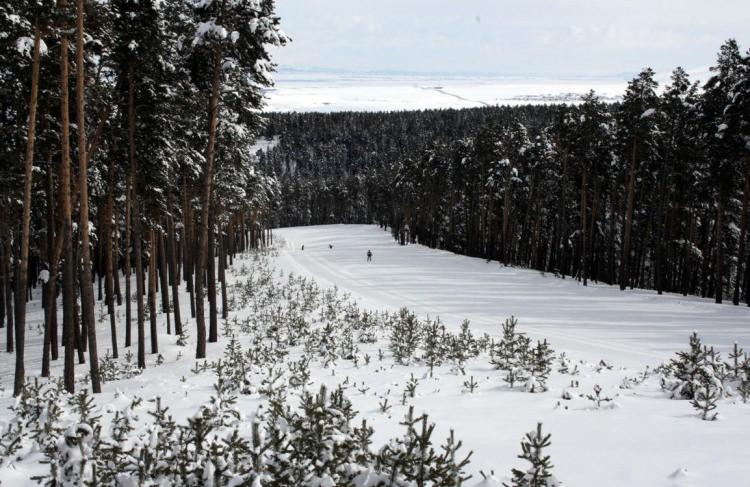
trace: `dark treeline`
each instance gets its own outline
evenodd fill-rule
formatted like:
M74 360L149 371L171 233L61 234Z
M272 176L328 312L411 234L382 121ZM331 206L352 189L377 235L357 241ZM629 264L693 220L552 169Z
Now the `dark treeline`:
M75 390L74 363L89 362L92 390L100 391L97 347L106 347L116 358L122 347L136 347L138 367L146 367L146 353L159 353L158 333L182 333L190 318L195 318L196 358L205 357L206 343L218 340L217 313L228 313L224 272L236 252L265 243L269 236L268 211L278 189L274 178L257 172L249 149L261 125L262 88L270 84L271 63L267 46L285 44L272 0L195 1L169 0L4 0L0 5L0 297L0 326L6 329L7 351L16 353L14 395L21 393L26 373L24 358L27 302L41 285L45 312L41 376L50 376L50 364L64 352L65 389ZM96 344L95 300L106 305L112 343ZM191 309L180 309L179 294L188 290ZM166 313L166 330L157 329L157 313ZM124 320L115 310L125 304Z
M575 105L505 107L384 113L282 114L272 115L266 135L281 135L281 143L262 160L280 178L282 195L275 217L280 225L302 225L326 223L377 223L389 229L402 244L414 243L574 277L586 284L588 280L673 292L748 302L750 272L746 272L750 179L750 58L732 39L722 46L710 79L703 85L691 81L684 69L676 68L666 86L659 87L651 69L645 69L629 83L620 103L604 104L592 92Z

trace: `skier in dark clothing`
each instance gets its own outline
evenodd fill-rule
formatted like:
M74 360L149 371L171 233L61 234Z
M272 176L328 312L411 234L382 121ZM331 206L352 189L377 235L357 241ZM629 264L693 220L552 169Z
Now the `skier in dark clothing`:
M303 245L302 244L301 250L304 251L305 246Z
M333 248L333 244L329 244L329 249L332 250Z
M367 262L371 262L372 260L372 251L368 249L367 254Z

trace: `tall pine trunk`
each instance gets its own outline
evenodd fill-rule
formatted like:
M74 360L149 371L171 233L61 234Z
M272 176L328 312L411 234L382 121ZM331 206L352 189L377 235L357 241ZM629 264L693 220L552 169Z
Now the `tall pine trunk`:
M156 288L158 247L156 240L155 231L152 227L149 231L149 248L148 277L148 299L150 322L150 335L151 353L154 354L158 353L157 309Z
M89 233L88 162L88 157L85 116L85 93L84 26L84 0L77 0L76 82L77 118L79 169L79 192L80 196L79 209L79 225L82 245L81 291L82 311L88 335L88 344L91 386L94 393L101 393L101 387L97 347L96 326L94 315L94 301Z
M629 279L629 270L631 246L631 237L635 196L635 182L637 170L637 138L634 137L632 151L631 163L629 169L627 203L623 241L622 257L620 263L620 289L623 290L627 287Z
M66 391L72 394L75 390L75 379L74 375L75 359L74 354L76 345L75 328L75 299L75 279L73 251L70 151L69 82L68 37L63 28L60 41L60 98L61 118L60 122L61 140L61 158L59 182L60 205L62 225L63 256L62 283L63 305L63 335L65 348L64 361L64 382ZM67 0L58 0L58 6L62 12L67 8Z
M219 237L219 278L221 285L222 315L222 319L228 319L228 312L229 310L228 305L227 287L226 278L226 262L227 258L226 243L226 239L221 230L221 226L219 226L218 239Z
M115 255L114 257L115 250L113 242L113 217L115 185L115 162L113 158L109 163L108 186L104 221L105 241L105 291L106 301L110 322L110 327L112 351L112 358L119 358L117 339L116 312L114 300L114 279L116 278Z
M581 275L584 286L587 286L588 275L587 232L587 171L584 166L583 169L581 183L581 259L580 263L581 269Z
M740 234L738 246L736 279L733 298L733 305L739 305L740 299L740 290L743 280L742 280L744 269L746 246L747 222L748 201L750 193L750 160L745 166L745 177L742 202L740 224Z
M216 276L216 254L215 249L216 245L215 228L215 209L212 209L209 216L209 227L207 255L207 281L209 308L209 336L208 341L214 343L218 341L218 322Z
M167 321L167 333L171 334L170 312L169 299L169 289L167 263L165 237L162 231L157 235L158 245L158 266L160 289L160 296L162 303L162 312L166 315Z
M37 109L39 80L41 33L40 28L37 24L34 31L34 45L33 50L31 90L29 106L28 131L27 143L24 164L24 184L22 226L19 271L16 292L16 316L15 323L16 359L14 379L14 396L18 396L23 389L25 381L25 368L24 359L26 316L26 294L28 275L28 260L30 233L31 197Z
M204 292L204 276L206 265L209 225L209 218L213 172L220 93L222 64L220 48L215 47L212 65L213 73L208 113L209 117L208 143L201 198L201 211L200 230L195 275L196 324L197 328L196 358L200 359L206 357L206 334Z
M5 300L5 308L7 320L6 327L6 351L10 353L14 352L14 332L13 293L11 279L12 270L11 261L12 256L11 243L12 236L10 230L6 228L5 236L0 243L1 248L0 251L0 258L2 267L4 294L1 298Z
M724 252L723 237L724 233L723 229L724 223L724 189L720 188L717 201L716 220L716 254L715 285L715 302L720 305L723 299L724 267Z

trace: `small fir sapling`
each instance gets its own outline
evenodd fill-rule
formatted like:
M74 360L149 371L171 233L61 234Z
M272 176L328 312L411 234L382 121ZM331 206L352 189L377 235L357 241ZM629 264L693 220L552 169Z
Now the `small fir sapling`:
M474 379L473 375L468 378L470 379L463 382L464 390L465 391L469 393L473 393L478 389L479 385Z
M596 384L593 389L593 394L587 394L585 397L593 403L597 409L600 409L603 404L609 403L613 401L612 397L602 396L602 387Z
M446 332L445 327L441 324L439 319L432 321L428 321L423 326L423 332L422 347L424 351L422 358L424 362L430 369L430 377L432 377L434 368L441 365L446 353Z
M714 412L717 407L717 402L719 398L718 391L707 382L703 386L696 391L695 396L691 402L694 408L699 411L701 415L701 419L709 421L713 421L718 419L718 413Z
M402 365L408 365L413 357L422 340L422 325L417 319L416 315L412 313L406 308L402 308L399 312L398 318L393 325L391 329L390 340L390 349L396 362Z
M529 468L525 470L515 469L512 470L512 479L510 484L502 484L506 487L562 487L562 483L554 477L551 471L553 467L550 460L550 456L545 454L544 449L551 445L551 434L544 434L542 430L542 423L538 423L536 430L526 434L524 439L521 444L522 452L518 457L530 463Z
M662 380L662 388L667 391L673 399L694 399L696 394L697 390L708 384L715 389L720 398L723 394L723 384L720 378L725 376L726 372L719 355L714 349L703 346L695 331L689 339L690 350L678 352L676 358L672 359L668 365L662 368L665 374Z
M416 389L419 384L418 380L412 373L409 379L406 384L404 394L410 398L414 398L416 393Z

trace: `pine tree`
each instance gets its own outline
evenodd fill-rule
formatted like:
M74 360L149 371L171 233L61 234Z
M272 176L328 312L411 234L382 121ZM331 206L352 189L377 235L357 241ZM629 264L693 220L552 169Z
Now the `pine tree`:
M551 435L542 433L542 424L538 423L536 430L526 434L524 439L521 444L522 448L522 454L518 456L532 465L525 471L517 469L513 469L512 474L512 481L510 485L504 484L507 487L561 487L562 483L555 478L551 471L553 467L550 461L550 456L545 454L544 449L551 445L550 439Z

